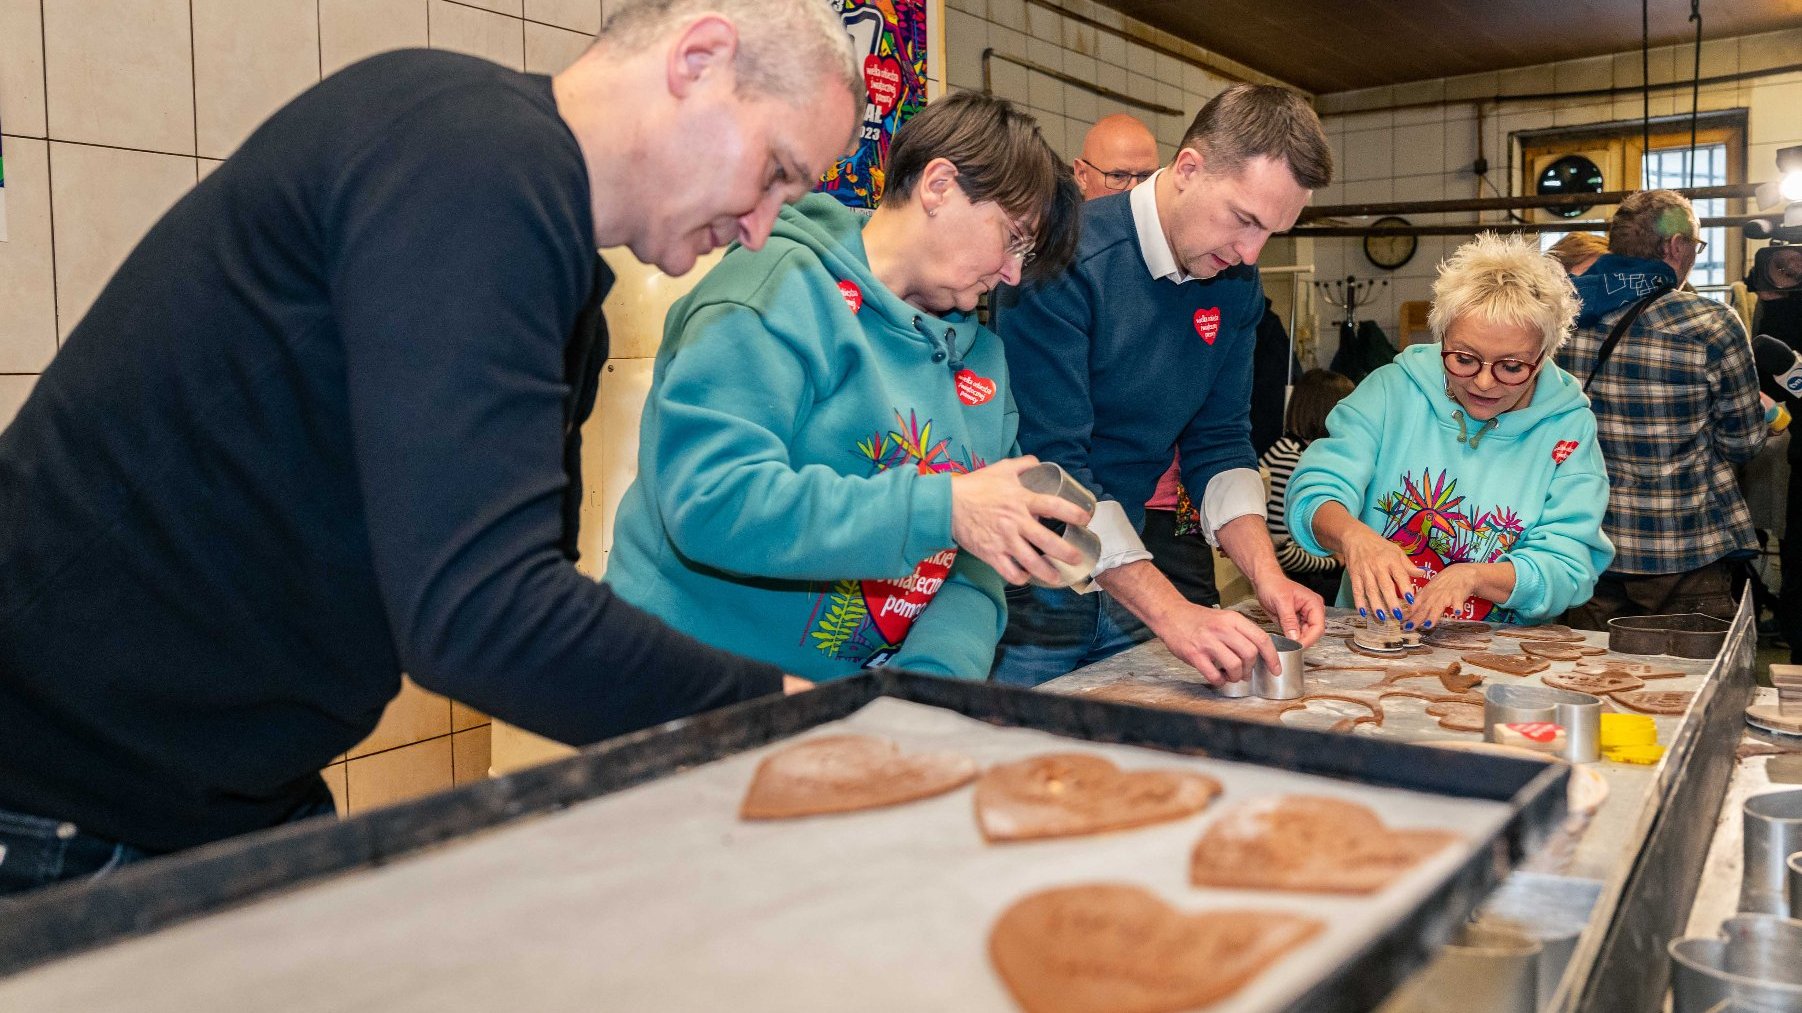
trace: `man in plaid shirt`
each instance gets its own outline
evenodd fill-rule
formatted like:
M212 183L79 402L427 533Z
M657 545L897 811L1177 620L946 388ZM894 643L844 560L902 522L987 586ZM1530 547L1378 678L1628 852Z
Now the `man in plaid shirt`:
M1612 490L1603 528L1617 550L1612 567L1600 577L1592 600L1568 613L1572 624L1602 630L1607 619L1622 615L1697 612L1730 619L1736 610L1738 563L1758 549L1750 516L1731 469L1755 456L1767 432L1748 335L1730 308L1679 288L1703 246L1695 213L1686 198L1666 189L1636 192L1621 203L1611 222L1608 253L1574 281L1583 304L1574 333L1557 356L1562 367L1587 384ZM1599 368L1599 351L1616 324L1654 290L1663 292L1648 302Z

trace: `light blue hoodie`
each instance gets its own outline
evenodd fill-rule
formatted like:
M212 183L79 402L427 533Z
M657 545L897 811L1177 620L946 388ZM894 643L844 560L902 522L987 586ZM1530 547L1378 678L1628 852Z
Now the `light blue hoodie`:
M951 477L1010 455L1018 427L1000 340L967 315L932 316L902 301L871 274L860 233L864 219L828 196L812 195L780 213L764 250L735 249L669 312L642 421L638 473L619 508L605 579L626 599L703 642L772 663L814 681L847 676L878 662L939 675L985 679L1005 620L1001 580L994 570L956 547L951 536Z
M1515 570L1514 592L1499 604L1475 598L1466 603L1465 617L1508 622L1540 622L1590 598L1597 578L1613 557L1613 547L1600 529L1610 491L1592 414L1576 380L1551 362L1540 372L1529 404L1484 423L1469 420L1447 392L1439 343L1412 346L1368 377L1328 416L1329 437L1314 441L1303 454L1287 489L1286 504L1293 537L1308 552L1325 553L1313 531L1314 515L1325 502L1338 501L1356 518L1404 548L1415 562L1435 573L1457 562L1511 562ZM1349 584L1342 584L1338 604L1350 606Z

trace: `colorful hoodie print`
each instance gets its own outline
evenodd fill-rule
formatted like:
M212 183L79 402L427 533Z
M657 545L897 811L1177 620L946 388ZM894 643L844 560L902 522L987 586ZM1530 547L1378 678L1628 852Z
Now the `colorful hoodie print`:
M637 477L620 504L605 578L623 597L704 642L766 661L811 680L832 679L883 663L934 674L984 679L1005 621L1001 579L988 566L956 549L950 534L950 479L1012 453L1017 424L999 339L966 316L934 317L903 302L871 275L862 243L863 216L822 195L812 195L782 212L763 251L736 248L669 313L642 421Z
M1504 622L1540 622L1587 600L1614 552L1600 525L1608 500L1608 482L1596 436L1596 421L1575 379L1551 363L1541 371L1529 404L1484 423L1468 419L1448 393L1438 343L1410 347L1368 377L1328 415L1329 437L1310 443L1289 483L1286 504L1292 536L1307 552L1325 554L1313 531L1313 516L1325 501L1338 501L1356 518L1403 548L1415 563L1432 574L1460 562L1510 562L1515 568L1515 589L1505 602L1468 599L1463 617ZM1338 604L1351 605L1349 586L1342 584Z

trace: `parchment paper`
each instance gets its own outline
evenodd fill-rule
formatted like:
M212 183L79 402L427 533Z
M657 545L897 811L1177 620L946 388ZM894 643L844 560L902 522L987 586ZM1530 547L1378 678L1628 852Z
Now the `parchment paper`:
M758 761L779 743L397 861L0 981L0 1009L44 1011L442 1010L1012 1010L1013 1004L986 957L989 928L1007 905L1038 889L1093 881L1145 885L1181 910L1248 908L1285 910L1325 919L1328 929L1213 1010L1266 1010L1288 1003L1426 896L1476 845L1450 849L1371 898L1198 889L1188 885L1189 852L1208 822L1232 803L1283 793L1326 794L1371 805L1390 825L1448 828L1480 841L1495 833L1509 814L1505 804L1424 794L986 724L926 705L884 699L797 738L851 732L890 737L907 750L957 749L988 765L1049 751L1079 750L1109 757L1124 768L1177 767L1205 772L1223 781L1225 794L1201 815L1161 826L1081 838L1000 845L984 844L973 821L973 788L885 810L771 823L742 823L735 811Z

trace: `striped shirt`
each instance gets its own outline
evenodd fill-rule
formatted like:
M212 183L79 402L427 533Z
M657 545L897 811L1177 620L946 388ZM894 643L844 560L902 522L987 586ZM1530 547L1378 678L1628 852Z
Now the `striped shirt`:
M1285 435L1267 450L1260 461L1269 473L1269 489L1266 508L1267 527L1280 565L1286 573L1325 573L1340 565L1333 557L1315 555L1304 550L1291 538L1284 514L1284 499L1290 478L1307 444L1301 440Z
M1617 550L1610 572L1628 575L1676 574L1694 570L1736 552L1757 548L1749 511L1735 481L1733 465L1751 460L1763 444L1766 430L1747 332L1729 308L1690 292L1675 291L1653 301L1627 331L1588 389L1612 490L1603 528ZM1621 306L1577 330L1558 353L1558 362L1581 382L1589 377L1602 342L1627 309Z

